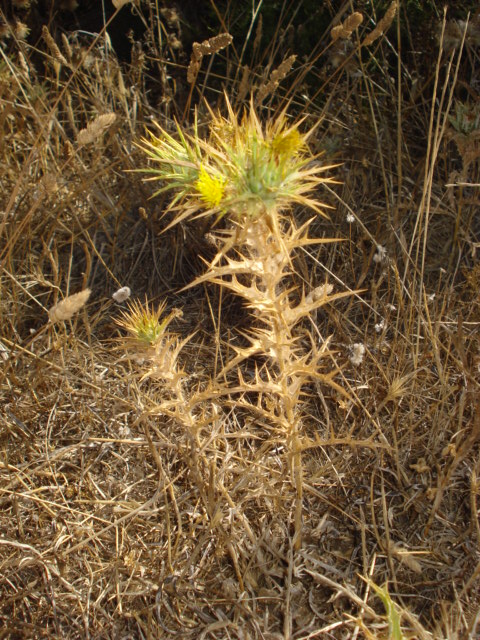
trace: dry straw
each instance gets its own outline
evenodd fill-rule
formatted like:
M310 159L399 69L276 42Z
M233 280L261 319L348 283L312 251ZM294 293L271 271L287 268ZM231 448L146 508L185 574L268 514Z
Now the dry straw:
M331 35L332 41L335 41L339 39L346 39L350 37L354 30L359 27L363 20L363 15L359 12L355 12L347 17L344 22L332 28Z
M397 8L397 4L396 0L393 1L389 7L385 15L378 23L374 30L366 36L361 46L368 46L383 35L387 31L391 25L396 14Z
M112 3L115 8L115 9L119 10L120 9L125 5L131 2L133 0L112 0Z
M242 75L239 85L237 97L238 102L243 102L247 95L249 89L250 83L250 69L248 65L244 65L243 68Z
M81 146L83 146L97 141L100 136L115 122L116 118L115 113L107 113L99 116L78 133L77 138L77 143Z
M67 37L63 32L61 35L62 39L63 47L70 61L72 60L73 56L73 51L69 41Z
M263 32L263 17L261 13L258 20L258 22L255 37L253 44L253 51L257 51L259 48L261 43Z
M76 313L85 305L89 298L91 293L91 289L85 289L85 290L69 296L51 308L48 313L50 322L54 323L71 319L75 313Z

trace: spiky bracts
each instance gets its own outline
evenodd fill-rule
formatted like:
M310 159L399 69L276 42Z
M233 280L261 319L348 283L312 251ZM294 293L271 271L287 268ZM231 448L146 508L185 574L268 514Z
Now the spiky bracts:
M261 124L253 108L241 116L235 113L227 99L227 118L212 112L208 136L203 140L199 135L196 121L192 135L186 135L178 125L176 138L159 126L157 134L150 133L148 138L142 140L140 146L156 165L142 171L152 174L150 180L161 181L163 186L155 193L172 190L176 193L171 206L178 210L174 223L191 216L200 214L221 217L226 215L238 223L245 217L256 219L262 216L268 216L273 209L277 214L295 202L308 206L321 213L319 202L307 196L321 182L330 180L319 176L330 167L321 166L308 151L307 142L312 130L304 134L299 131L299 123L290 126L284 112L265 126Z

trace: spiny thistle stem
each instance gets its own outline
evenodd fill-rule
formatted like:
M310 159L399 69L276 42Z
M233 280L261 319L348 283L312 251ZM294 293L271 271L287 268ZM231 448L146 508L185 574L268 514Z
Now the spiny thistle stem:
M152 378L160 381L163 393L163 397L156 408L159 414L168 416L184 429L186 441L178 443L178 447L189 469L211 523L212 528L216 530L230 553L241 586L244 580L238 569L238 563L235 551L217 515L219 500L212 500L207 469L213 475L215 470L205 452L205 443L202 439L202 431L207 426L213 427L218 419L218 411L208 392L186 390L187 375L178 362L179 355L191 337L181 341L176 335L169 332L168 328L173 319L182 314L178 309L164 315L165 302L155 309L147 303L134 302L129 304L128 309L117 322L129 335L121 340L122 351L126 347L133 359L141 360L149 367L143 378ZM230 499L230 509L234 506L226 490L222 487L222 496L227 503ZM252 542L254 537L246 520L244 524Z
M290 257L287 245L273 236L264 220L260 219L254 223L250 223L252 232L248 234L248 247L253 258L258 260L261 266L256 277L259 291L263 293L263 297L255 301L249 300L250 305L256 309L258 319L270 330L271 347L268 353L270 361L277 370L277 379L280 385L278 396L279 412L283 417L292 483L296 491L294 525L294 548L298 550L301 546L303 486L303 475L300 437L301 419L299 415L300 393L305 380L291 374L292 366L295 362L294 343L291 324L284 312L289 306L288 297L281 296L281 282L289 270Z

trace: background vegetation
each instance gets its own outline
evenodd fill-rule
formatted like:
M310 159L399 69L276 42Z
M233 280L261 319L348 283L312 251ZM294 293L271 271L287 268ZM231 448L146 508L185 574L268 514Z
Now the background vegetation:
M479 80L480 15L474 2L439 3L409 1L391 2L143 2L119 7L86 3L15 0L0 12L0 360L0 617L5 638L476 638L480 629L480 530L479 519L480 357ZM300 247L292 255L291 285L306 292L325 285L342 296L307 315L295 336L302 346L310 335L325 351L322 373L336 372L334 385L310 379L302 398L302 443L301 547L296 542L299 492L289 473L290 444L250 410L256 400L251 384L266 359L259 356L241 369L245 387L214 397L214 380L235 355L255 321L238 296L204 279L195 288L184 288L203 275L230 223L186 219L173 227L169 192L151 199L157 187L134 170L151 166L138 144L147 130L192 131L196 106L199 136L208 137L209 108L225 113L225 92L236 111L251 104L263 123L288 106L288 116L303 132L315 128L308 141L313 163L331 166L314 196L330 209L311 223L309 236L338 242ZM159 305L169 321L170 372L179 372L186 395L183 404L161 376L147 375L152 356L127 341L128 313L125 286L141 318L155 329ZM300 205L290 211L297 227L311 219L312 211ZM218 51L210 39L227 32L233 40ZM194 437L185 427L187 419L200 425ZM364 19L350 30L355 12Z

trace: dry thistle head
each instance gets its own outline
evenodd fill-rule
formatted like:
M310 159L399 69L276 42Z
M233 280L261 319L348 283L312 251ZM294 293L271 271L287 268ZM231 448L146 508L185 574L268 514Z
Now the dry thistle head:
M128 310L122 313L121 319L116 320L117 324L128 332L129 336L120 338L119 349L127 349L133 359L147 364L147 369L142 378L154 377L162 380L170 385L180 383L185 376L184 371L177 364L177 358L186 341L179 341L177 336L167 330L173 318L183 315L179 309L175 309L163 317L166 305L164 301L156 309L147 302L143 305L136 300L128 305Z
M165 184L157 193L170 189L177 192L172 204L182 203L182 210L175 219L174 224L200 211L203 215L214 214L218 218L227 215L237 222L279 212L295 202L311 207L318 212L322 213L316 200L308 198L306 194L326 180L318 175L329 168L312 163L312 156L308 153L307 140L311 132L301 133L298 124L289 125L284 112L263 127L252 107L241 118L233 110L227 98L227 118L211 112L210 134L208 140L200 139L196 125L192 136L186 136L177 125L178 136L175 138L159 127L160 134L142 140L140 146L154 162L158 163L158 167L142 170L153 175L150 180L160 180Z

